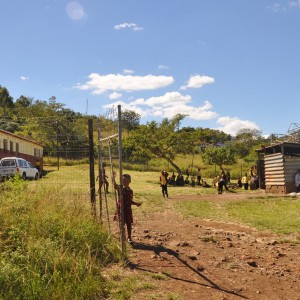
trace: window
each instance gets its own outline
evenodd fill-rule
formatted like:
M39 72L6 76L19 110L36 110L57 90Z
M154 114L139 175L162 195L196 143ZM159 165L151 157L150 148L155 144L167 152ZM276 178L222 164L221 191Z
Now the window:
M18 165L21 167L27 167L26 162L24 160L20 159L18 159Z
M4 167L15 166L15 160L11 159L7 159L2 161L2 166Z
M3 145L4 151L7 151L8 149L8 140L7 139L3 139Z
M14 142L10 141L10 151L13 152L13 143Z
M41 153L41 149L34 148L34 156L38 158L40 158L42 156Z

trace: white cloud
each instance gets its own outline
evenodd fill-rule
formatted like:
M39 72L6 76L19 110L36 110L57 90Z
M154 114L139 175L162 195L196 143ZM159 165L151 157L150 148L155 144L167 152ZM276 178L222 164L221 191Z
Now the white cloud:
M135 72L132 70L128 69L124 69L123 72L125 74L132 74Z
M66 9L67 15L73 20L77 20L75 21L82 19L86 14L82 6L79 2L75 1L72 1L67 4Z
M114 26L114 29L118 30L125 29L132 29L134 31L139 31L145 29L143 28L138 26L138 25L134 23L130 23L124 22L126 23L119 24Z
M171 76L152 76L154 75L138 76L129 75L113 74L104 75L93 73L88 76L89 80L84 84L77 84L76 88L83 90L90 90L94 94L101 94L109 90L114 91L129 91L152 90L162 88L168 86L174 82L174 78Z
M24 81L31 79L27 76L20 76L20 78L23 82Z
M185 90L188 88L200 88L205 85L208 84L214 83L215 82L214 78L207 76L198 75L194 75L189 78L187 85L180 87L181 90Z
M164 70L169 69L169 67L164 65L159 65L158 68L160 70Z
M119 100L120 101L113 102L115 103L107 104L103 105L103 108L109 110L109 109L117 107L119 105L121 105L122 109L122 111L126 110L130 110L134 111L140 115L142 117L146 116L148 114L143 109L135 105L129 103L129 104Z
M221 126L215 129L217 129L222 131L226 133L234 136L239 130L244 128L253 129L258 129L259 131L259 127L253 122L248 120L242 120L236 117L233 117L225 116L223 117L219 117L217 121L217 123Z
M300 10L300 0L290 0L288 3L289 7L292 8L299 8Z
M104 109L108 109L115 106L120 105L122 106L122 110L133 110L142 116L140 117L150 117L171 118L178 114L185 114L187 119L198 121L212 120L215 119L218 126L215 128L233 136L242 128L255 129L260 129L254 122L247 120L242 120L236 117L232 117L226 116L220 117L218 113L213 110L213 105L208 101L204 101L203 105L197 106L192 105L192 97L189 95L183 95L178 92L166 92L163 96L151 97L147 99L142 98L138 98L128 103L122 101L118 101L103 106Z
M125 104L124 102L125 107L124 109L134 110L142 116L144 117L149 116L159 116L165 118L171 118L178 114L186 114L188 118L195 120L207 120L212 119L218 117L218 114L212 110L213 106L206 100L202 106L195 106L197 107L191 105L192 99L190 95L183 95L178 92L168 92L161 96L155 97L151 97L147 99L140 98ZM110 106L104 106L104 108L111 107L112 103Z
M123 95L120 93L114 92L109 95L109 99L114 100L118 99Z
M269 11L274 12L276 13L281 11L285 11L287 9L279 3L274 3L272 4L268 6L267 5L267 10L271 10Z
M281 4L283 3L275 2L266 8L272 12L278 13L279 12L285 12L292 9L300 9L300 0L290 0L286 2L288 3Z

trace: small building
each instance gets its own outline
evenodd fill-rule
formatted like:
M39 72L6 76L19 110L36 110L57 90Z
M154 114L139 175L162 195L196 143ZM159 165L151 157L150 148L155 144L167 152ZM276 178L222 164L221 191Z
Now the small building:
M283 142L281 143L275 144L268 146L263 146L259 149L255 149L258 154L258 165L259 187L267 192L272 193L278 193L287 194L292 192L296 192L295 181L295 175L300 168L300 143Z
M43 146L42 144L24 137L20 136L4 130L0 129L0 159L6 157L13 156L20 157L25 159L35 166L41 171L43 170Z

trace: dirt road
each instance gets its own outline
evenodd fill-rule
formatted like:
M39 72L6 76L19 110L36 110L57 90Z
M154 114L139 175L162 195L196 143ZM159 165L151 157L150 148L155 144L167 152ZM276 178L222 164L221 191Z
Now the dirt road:
M147 272L156 275L163 275L164 280L156 280L157 289L149 291L142 290L131 299L185 299L189 300L198 299L283 299L292 300L300 299L300 245L295 245L288 243L282 243L278 236L235 224L198 219L186 219L172 209L172 201L180 201L180 197L173 197L167 210L160 213L156 213L142 219L138 219L134 227L133 237L135 242L132 247L129 266L133 272L143 274ZM226 201L231 194L216 198L214 194L210 196L217 201ZM201 196L193 196L196 201L201 201Z

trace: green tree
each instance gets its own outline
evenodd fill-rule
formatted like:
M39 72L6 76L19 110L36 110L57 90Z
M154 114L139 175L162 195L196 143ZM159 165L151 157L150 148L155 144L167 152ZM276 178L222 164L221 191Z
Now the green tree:
M192 153L194 142L187 132L178 130L181 120L186 116L179 114L170 119L164 118L160 124L154 121L150 122L145 125L141 125L138 129L132 131L131 134L124 143L125 147L132 150L132 159L138 159L149 160L152 158L161 158L167 161L178 173L182 170L175 164L174 159L178 153Z
M231 145L227 145L219 147L211 146L206 147L205 152L201 154L203 162L206 164L211 165L216 165L220 168L222 172L226 172L225 171L223 167L225 165L232 165L236 163L237 161L237 156L236 152L233 147L229 146Z
M244 128L240 130L237 133L233 142L233 144L239 156L239 157L244 158L250 154L253 147L257 146L262 143L263 139L261 135L261 130Z
M138 128L140 123L140 115L134 111L130 110L124 110L122 113L121 119L122 121L122 129L124 129L130 131Z
M18 127L18 125L14 117L13 110L12 110L14 106L13 97L11 97L8 91L5 87L0 87L0 128L7 131L12 132L14 132Z
M21 108L28 108L31 104L32 106L33 100L33 99L22 95L16 100L15 105L15 107L18 108L18 107Z
M196 130L197 134L197 138L199 142L199 146L200 145L205 148L205 145L215 145L219 143L224 143L230 141L231 141L232 137L228 134L227 134L222 131L212 129L208 128L197 128Z
M8 88L2 87L0 85L0 107L3 108L9 108L9 109L13 108L14 104L13 99L13 97L11 97L7 89Z

